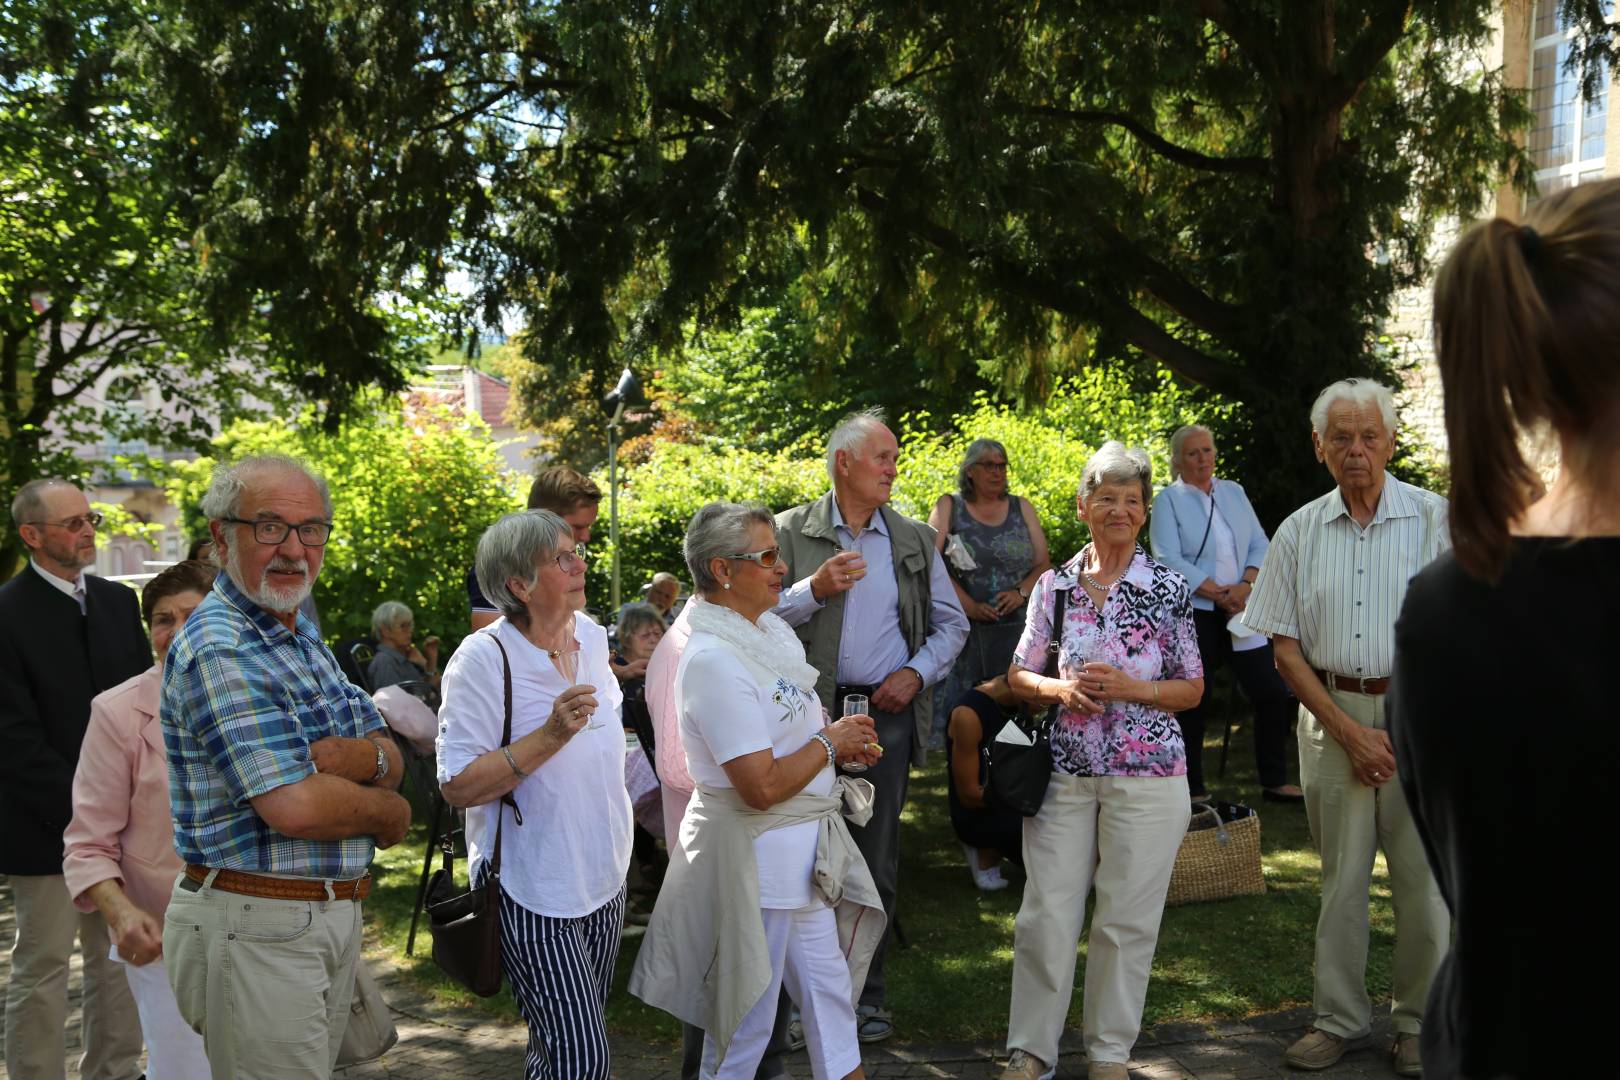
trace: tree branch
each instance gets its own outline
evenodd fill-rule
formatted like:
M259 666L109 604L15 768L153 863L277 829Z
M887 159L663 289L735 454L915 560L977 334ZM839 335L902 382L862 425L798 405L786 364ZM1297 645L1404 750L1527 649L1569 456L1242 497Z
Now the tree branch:
M1267 82L1273 86L1279 81L1280 67L1278 62L1279 42L1264 22L1242 7L1242 0L1193 0L1193 9L1218 27L1238 46L1245 56Z
M1345 60L1326 90L1324 104L1330 112L1340 110L1352 100L1404 34L1410 16L1410 0L1386 0L1368 14L1368 27L1346 52Z
M1174 144L1128 114L1109 110L1073 110L1050 106L1027 106L1023 111L1027 114L1084 123L1112 124L1131 132L1140 141L1164 158L1189 167L1209 172L1242 173L1265 177L1270 167L1267 159L1256 156L1229 158L1215 157Z
M1145 252L1140 246L1111 224L1105 223L1097 226L1111 263L1120 262L1130 265L1139 277L1141 285L1158 300L1193 324L1234 347L1240 347L1239 324L1245 311L1242 307L1218 299Z

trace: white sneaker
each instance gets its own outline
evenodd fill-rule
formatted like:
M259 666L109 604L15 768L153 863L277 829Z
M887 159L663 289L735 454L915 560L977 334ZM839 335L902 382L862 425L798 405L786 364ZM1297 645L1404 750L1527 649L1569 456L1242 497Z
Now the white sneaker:
M1009 884L1002 875L999 864L988 869L980 869L978 865L978 849L964 843L963 848L969 870L973 877L977 888L981 891L997 891L1007 888Z

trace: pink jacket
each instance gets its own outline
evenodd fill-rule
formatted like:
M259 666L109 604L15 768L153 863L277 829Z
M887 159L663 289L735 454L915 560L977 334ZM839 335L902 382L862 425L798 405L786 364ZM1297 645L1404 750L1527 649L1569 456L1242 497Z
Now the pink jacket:
M659 643L649 661L645 677L645 697L654 727L657 774L661 785L690 796L695 786L688 770L674 694L674 685L681 657L692 633L689 615L695 605L704 601L694 595L688 602Z
M95 697L73 784L73 818L65 834L64 876L76 908L87 912L95 910L84 892L102 880L119 879L132 902L161 920L182 863L173 846L166 753L158 715L162 667L155 667Z

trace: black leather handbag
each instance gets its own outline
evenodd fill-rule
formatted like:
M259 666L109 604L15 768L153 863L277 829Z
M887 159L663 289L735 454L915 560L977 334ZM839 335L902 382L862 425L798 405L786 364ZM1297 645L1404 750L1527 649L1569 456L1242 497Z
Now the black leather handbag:
M989 750L989 797L997 804L1027 817L1034 817L1040 810L1052 772L1051 730L1060 707L1054 703L1042 715L1032 715L1028 709L1021 709L1015 722L1029 740L1028 746L992 739ZM1063 589L1056 594L1052 627L1043 674L1056 676L1063 624L1069 593Z
M491 997L501 990L503 974L500 947L500 873L505 806L513 808L515 825L522 825L522 817L510 793L500 799L494 848L485 880L461 891L456 884L454 871L453 814L442 838L443 863L430 880L425 907L429 920L433 959L447 975L480 997ZM512 678L508 656L497 638L496 643L502 652L504 687L504 718L501 746L510 744L512 717Z

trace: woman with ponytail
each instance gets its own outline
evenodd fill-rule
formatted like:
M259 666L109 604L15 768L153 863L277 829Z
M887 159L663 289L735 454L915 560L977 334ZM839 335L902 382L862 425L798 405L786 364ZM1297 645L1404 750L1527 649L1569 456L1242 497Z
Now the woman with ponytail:
M1412 581L1398 622L1390 724L1400 778L1455 923L1453 946L1432 986L1421 1042L1426 1077L1528 1077L1564 1071L1561 1036L1584 1030L1604 1005L1581 1006L1615 950L1613 918L1579 919L1569 899L1595 895L1608 875L1600 844L1613 806L1602 773L1609 760L1601 736L1616 714L1609 668L1620 653L1620 621L1612 607L1620 593L1620 184L1613 179L1563 191L1531 207L1523 224L1499 218L1476 225L1459 241L1438 278L1435 297L1436 338L1450 448L1453 549ZM1558 475L1545 491L1525 448L1534 440L1555 443Z

